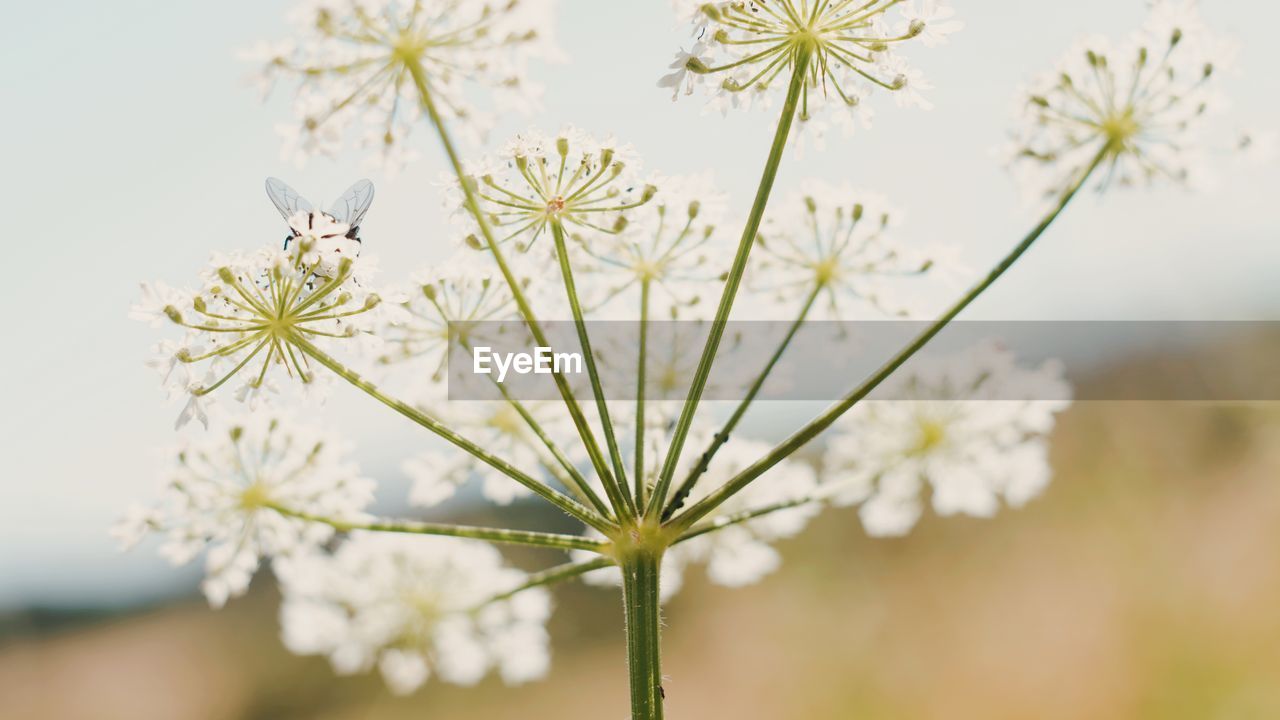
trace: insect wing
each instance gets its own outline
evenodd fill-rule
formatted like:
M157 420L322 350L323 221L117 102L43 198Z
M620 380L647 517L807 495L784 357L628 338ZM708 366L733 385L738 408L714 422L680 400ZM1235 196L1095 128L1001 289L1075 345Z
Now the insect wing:
M347 224L354 229L360 225L373 200L374 194L374 184L366 178L356 182L341 195L333 204L327 213L337 221Z
M294 215L300 212L313 212L313 206L288 185L279 179L272 177L267 177L265 184L267 193L276 208L287 221Z

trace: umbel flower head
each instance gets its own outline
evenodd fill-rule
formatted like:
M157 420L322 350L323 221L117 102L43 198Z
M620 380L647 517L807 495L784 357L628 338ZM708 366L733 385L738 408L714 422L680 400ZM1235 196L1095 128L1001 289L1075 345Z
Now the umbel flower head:
M697 42L692 52L681 52L659 84L689 94L697 83L708 85L723 105L748 106L754 97L763 97L780 84L784 91L798 62L804 59L803 94L798 118L808 121L820 107L832 106L838 122L848 123L853 118L869 119L863 102L875 88L896 92L900 104L928 105L916 91L928 88L919 72L906 64L896 51L901 44L917 38L934 45L962 26L951 19L952 11L945 1L929 0L922 6L897 0L731 0L727 2L692 3ZM896 23L888 19L889 10L898 9Z
M1046 437L1053 427L1055 415L1068 407L1070 390L1063 379L1061 365L1050 362L1034 369L1019 368L1010 352L992 342L953 356L918 358L880 387L890 400L863 401L838 421L824 463L836 504L861 504L860 513L865 528L871 535L901 535L909 531L923 512L922 492L929 487L933 507L942 516L960 513L981 517L993 516L1003 501L1017 507L1039 494L1050 480Z
M212 432L190 437L172 451L161 503L154 507L135 506L112 533L127 549L154 531L166 536L159 553L176 565L185 564L206 549L206 576L201 589L215 608L245 591L262 558L308 551L329 540L333 533L331 526L282 515L276 508L345 521L359 521L373 497L374 481L361 476L356 465L348 460L349 447L338 436L271 413L258 413L220 421Z
M576 229L610 234L620 232L626 225L625 212L649 201L657 190L651 186L638 184L633 178L637 163L628 147L619 147L612 139L599 141L571 127L554 136L547 136L533 130L520 135L507 145L499 163L503 172L479 174L466 179L479 198L482 210L499 233L498 242L516 241L518 250L526 250L555 222L568 231Z
M1202 128L1219 101L1212 83L1231 58L1232 50L1204 26L1193 2L1162 1L1155 3L1144 27L1119 44L1102 37L1083 40L1062 59L1056 69L1035 81L1021 101L1020 118L1010 147L1010 167L1030 196L1054 199L1078 182L1100 155L1101 188L1114 183L1131 186L1166 180L1179 184L1194 184L1204 155Z
M431 381L443 380L451 342L465 348L486 344L484 338L473 336L487 328L506 329L505 321L518 319L515 301L503 277L490 267L481 267L469 257L455 257L437 267L430 268L413 275L413 285L402 307L406 311L379 333L386 343L386 351L379 359L385 363L419 362L428 367Z
M312 380L311 362L303 348L354 337L373 320L368 314L382 303L379 296L354 279L356 261L349 255L333 252L344 240L348 227L317 214L303 222L301 215L291 220L302 234L290 240L286 250L270 249L213 258L200 292L144 288L144 300L133 307L133 318L168 321L186 330L180 344L163 346L170 356L163 364L166 385L191 397L179 420L180 425L195 415L205 419L199 400L238 377L240 400L256 397L275 375L283 374L307 383ZM187 372L174 372L176 366L187 366ZM197 366L205 371L199 374L189 371Z
M527 577L520 571L503 565L501 555L492 547L473 541L434 537L414 537L354 533L334 554L303 556L278 565L284 599L280 614L284 644L295 654L327 656L337 673L352 674L378 668L389 687L399 695L414 691L433 674L447 682L468 685L476 683L490 670L495 668L506 682L514 684L541 678L549 667L548 636L544 625L550 614L550 597L544 588L533 588L500 600L492 599L521 585Z
M527 82L527 62L534 57L554 57L559 54L551 40L552 0L313 0L302 4L292 15L297 29L297 41L261 47L245 54L262 65L262 81L268 89L280 75L296 77L301 83L295 102L296 124L282 126L287 152L301 159L314 154L332 154L340 145L349 125L360 124L366 146L380 151L389 160L408 160L414 158L405 141L422 118L419 82L425 86L439 112L461 129L476 131L489 123L471 104L467 84L481 85L506 109L527 111L537 90Z
M663 177L652 181L657 190L652 200L631 213L625 230L600 242L589 240L581 244L582 251L596 262L584 268L582 290L591 297L586 304L593 310L604 310L621 319L637 319L639 312L641 287L647 285L650 291L650 317L666 317L671 307L698 304L704 291L718 287L718 275L726 270L731 252L717 253L716 231L725 216L726 198L715 187L708 173L699 175Z
M903 245L892 236L900 214L882 195L859 191L847 186L811 181L804 184L800 191L777 204L758 236L760 267L750 278L753 289L767 294L776 302L790 306L813 302L808 318L832 320L858 319L858 306L869 307L881 313L901 316L910 315L908 294L894 281L921 274L933 268L934 260Z

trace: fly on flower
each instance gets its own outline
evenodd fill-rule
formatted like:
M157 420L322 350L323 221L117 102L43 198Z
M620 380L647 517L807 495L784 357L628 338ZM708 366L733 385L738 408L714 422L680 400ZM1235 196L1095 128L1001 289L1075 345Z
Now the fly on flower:
M277 178L269 177L265 183L267 193L273 204L290 226L290 235L285 238L284 249L288 250L291 242L299 238L309 239L322 260L318 274L328 278L342 257L358 257L361 245L359 234L360 226L373 200L375 186L367 179L361 179L348 188L326 211L316 211L312 204L287 184Z

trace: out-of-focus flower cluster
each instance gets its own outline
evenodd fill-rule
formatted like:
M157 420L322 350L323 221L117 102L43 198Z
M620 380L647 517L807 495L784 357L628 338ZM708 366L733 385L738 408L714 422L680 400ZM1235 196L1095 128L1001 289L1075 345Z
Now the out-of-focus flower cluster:
M548 636L544 626L551 612L550 596L543 588L531 588L507 598L495 599L525 583L526 575L503 564L500 552L479 542L438 537L410 537L355 532L334 553L297 556L277 564L284 599L280 613L284 645L299 655L326 655L338 674L364 673L376 667L394 693L411 693L433 675L449 683L472 685L494 668L507 683L520 683L543 677L549 665Z
M373 499L375 481L361 475L356 465L348 459L349 445L340 437L274 413L259 413L219 420L207 433L186 438L169 453L162 499L156 506L134 506L112 533L126 547L132 547L153 531L165 537L160 553L176 565L186 564L205 551L206 575L202 588L212 606L222 606L228 598L243 594L262 559L311 552L334 536L332 526L282 514L276 508L352 522L366 518L364 510Z
M1099 162L1098 184L1132 186L1161 182L1195 186L1202 181L1209 151L1231 149L1212 147L1205 123L1224 103L1215 81L1234 60L1235 47L1209 29L1200 17L1195 0L1156 0L1143 27L1118 43L1102 36L1082 39L1061 59L1054 70L1036 79L1019 100L1019 117L1008 151L1010 165L1027 196L1055 200L1080 180L1095 161Z
M854 407L839 421L824 460L824 481L832 484L835 505L859 505L864 526L873 536L906 534L921 516L926 488L936 511L944 515L962 513L980 517L994 516L1002 500L1009 505L1020 506L1040 493L1050 480L1047 437L1056 415L1069 405L1070 391L1056 362L1029 369L1019 367L1011 353L989 342L955 356L917 358L881 387L890 400L865 402Z
M444 121L456 121L453 126L479 141L492 121L487 113L474 105L475 85L484 89L501 112L532 110L541 90L526 77L530 59L557 59L560 54L552 39L553 0L307 0L291 13L296 37L282 43L265 43L242 53L246 60L260 64L259 83L266 92L282 77L300 83L294 101L295 122L279 126L286 156L301 161L313 155L333 155L342 145L350 128L358 127L362 145L392 167L417 158L418 153L408 142L414 128L425 122L419 83L427 88Z

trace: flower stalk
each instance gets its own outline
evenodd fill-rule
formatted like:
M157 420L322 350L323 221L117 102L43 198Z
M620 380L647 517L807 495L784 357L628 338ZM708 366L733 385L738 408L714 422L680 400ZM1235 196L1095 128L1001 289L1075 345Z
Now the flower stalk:
M717 452L729 439L732 433L758 395L774 368L783 356L810 313L823 288L823 284L817 283L810 293L777 349L766 364L721 430L713 436L712 440L698 462L672 496L671 500L663 512L662 519L665 523L681 507L698 480L708 469Z
M507 462L495 456L438 421L409 404L385 394L374 385L303 338L295 338L293 342L301 351L348 382L394 410L515 480L563 511L603 533L614 527L610 522L582 504L548 486Z
M794 453L830 426L840 417L868 395L926 345L969 305L988 289L1025 254L1065 210L1093 174L1117 150L1110 143L1099 151L1092 162L1060 197L1057 203L1034 229L979 282L940 317L871 376L834 405L790 436L765 456L670 522L678 532L683 532L776 464Z
M543 346L550 345L520 283L511 269L480 206L473 187L436 105L429 87L425 71L420 62L411 61L406 63L418 91L422 105L438 135L464 195L464 204L468 212L475 218L485 244L509 287L518 308L537 344ZM582 441L595 470L599 475L610 496L625 494L610 471L596 439L566 378L559 372L553 372L553 379Z
M790 84L764 171L731 268L726 278L720 302L710 328L708 338L675 429L660 473L646 511L648 518L659 518L698 405L706 385L717 352L760 225L763 218L805 86L806 71L814 48L808 43L799 43L794 50L795 57Z
M279 503L269 503L265 506L282 515L329 526L340 532L362 531L428 535L474 539L500 544L529 546L565 550L581 550L600 552L607 543L576 535L515 530L402 520L385 520L381 519L365 522L346 521L293 510Z

